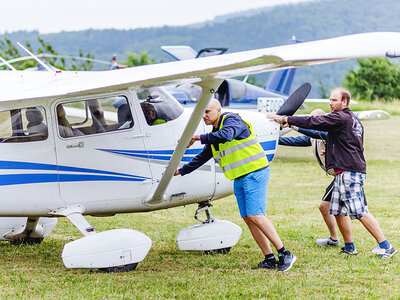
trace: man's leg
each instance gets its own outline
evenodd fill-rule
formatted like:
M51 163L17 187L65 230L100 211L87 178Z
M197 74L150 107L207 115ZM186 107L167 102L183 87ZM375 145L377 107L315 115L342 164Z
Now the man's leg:
M329 210L330 202L326 201L321 201L320 206L319 204L319 209L327 226L329 231L330 237L333 240L338 240L338 234L337 234L335 218L331 215L329 214Z
M258 237L263 234L264 238L269 240L274 246L278 250L282 248L283 244L273 225L269 219L265 216L261 215L252 215L245 217L247 221L245 220L246 224L248 225L253 236L265 255L263 248L261 248L260 243L263 244L263 239ZM272 252L271 248L268 243L270 253ZM255 237L254 232L256 235Z
M334 179L326 189L325 193L319 206L319 209L323 217L324 221L328 228L329 232L329 237L324 238L316 240L316 244L321 247L328 246L340 246L340 241L337 234L335 218L329 213L329 209L333 191Z
M371 234L376 240L378 244L382 242L387 239L386 238L381 230L379 225L377 221L373 216L372 214L368 213L362 217L358 219L363 225Z
M383 259L389 258L394 255L397 251L386 239L377 221L373 216L372 214L368 213L358 219L363 225L373 236L376 240L378 244L372 251L374 253L378 255Z
M283 245L274 227L268 218L265 216L267 195L269 177L270 167L250 173L243 178L243 184L246 210L247 223L253 223L265 236L274 246L278 251L279 262L278 267L278 271L288 271L296 260L295 256L283 247ZM257 230L255 232L259 233Z
M345 183L348 182L347 177L349 177L350 172L345 171L341 173L336 175L335 177L330 204L329 214L334 215L340 231L342 234L344 241L344 248L342 248L342 253L358 255L353 242L352 235L351 221L348 216L349 214L352 215L350 208L346 200L348 184Z
M347 216L336 215L334 216L338 225L340 231L343 237L345 243L351 243L353 242L352 235L351 221L349 217Z
M247 225L254 239L257 243L264 255L267 255L272 253L272 251L269 240L266 237L262 231L253 223L249 217L250 216L245 216L247 217L243 217L243 219Z

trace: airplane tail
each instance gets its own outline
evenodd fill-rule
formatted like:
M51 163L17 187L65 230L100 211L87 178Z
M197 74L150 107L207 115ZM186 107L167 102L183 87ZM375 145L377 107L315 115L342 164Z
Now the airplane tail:
M116 55L114 54L108 67L108 70L112 70L119 69L119 65L117 63Z
M291 68L293 69L288 69L276 71L271 74L267 83L264 89L272 92L276 92L280 93L284 95L289 95L293 80L296 70L295 68Z

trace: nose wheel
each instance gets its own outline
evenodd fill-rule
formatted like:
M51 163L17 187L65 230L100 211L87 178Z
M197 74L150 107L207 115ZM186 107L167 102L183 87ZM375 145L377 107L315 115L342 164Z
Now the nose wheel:
M127 272L135 270L138 264L139 263L133 263L131 264L127 264L127 265L111 267L103 268L99 268L100 271L107 273L116 273Z
M194 216L195 219L200 222L204 224L209 224L214 222L214 218L212 217L210 208L212 207L211 203L209 201L205 201L200 203L199 203L198 207ZM231 247L227 247L225 248L209 250L205 250L204 253L208 255L217 254L227 254L231 249ZM200 213L205 212L206 216L206 220L203 220L198 217Z
M203 252L208 255L221 254L226 254L230 252L231 248L232 247L226 247L226 248L211 250L207 250Z
M185 251L202 251L208 254L225 254L229 252L232 246L236 245L241 235L241 228L232 222L217 219L212 217L210 209L212 206L209 201L204 201L199 204L195 214L193 218L202 223L180 230L176 238L179 249ZM204 212L206 216L206 219L201 219L199 215Z

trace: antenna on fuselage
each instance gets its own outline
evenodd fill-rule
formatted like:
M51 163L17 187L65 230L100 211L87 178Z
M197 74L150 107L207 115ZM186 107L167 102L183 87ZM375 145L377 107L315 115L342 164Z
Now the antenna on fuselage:
M17 42L18 45L33 58L43 67L48 71L51 72L56 73L56 71L55 71L42 61L35 55L22 45L21 43Z
M9 68L13 71L17 71L13 66L1 57L0 56L0 60Z

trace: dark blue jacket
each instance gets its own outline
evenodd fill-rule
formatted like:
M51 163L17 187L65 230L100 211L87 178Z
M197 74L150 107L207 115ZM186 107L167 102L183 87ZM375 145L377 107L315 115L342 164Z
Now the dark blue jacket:
M244 139L250 136L250 131L246 124L242 121L240 117L234 114L230 114L225 117L223 128L220 130L218 130L224 115L229 113L225 113L221 115L219 122L218 128L213 127L212 132L206 134L200 135L200 139L201 143L206 145L201 152L197 155L189 162L179 169L182 176L192 172L208 161L210 159L214 156L212 154L211 144L213 144L216 149L219 149L219 144L236 139Z
M327 136L327 132L314 130L299 128L298 127L298 132L303 134L303 136L291 137L280 137L279 140L279 145L304 147L311 146L311 143L310 138L321 139L326 140Z

